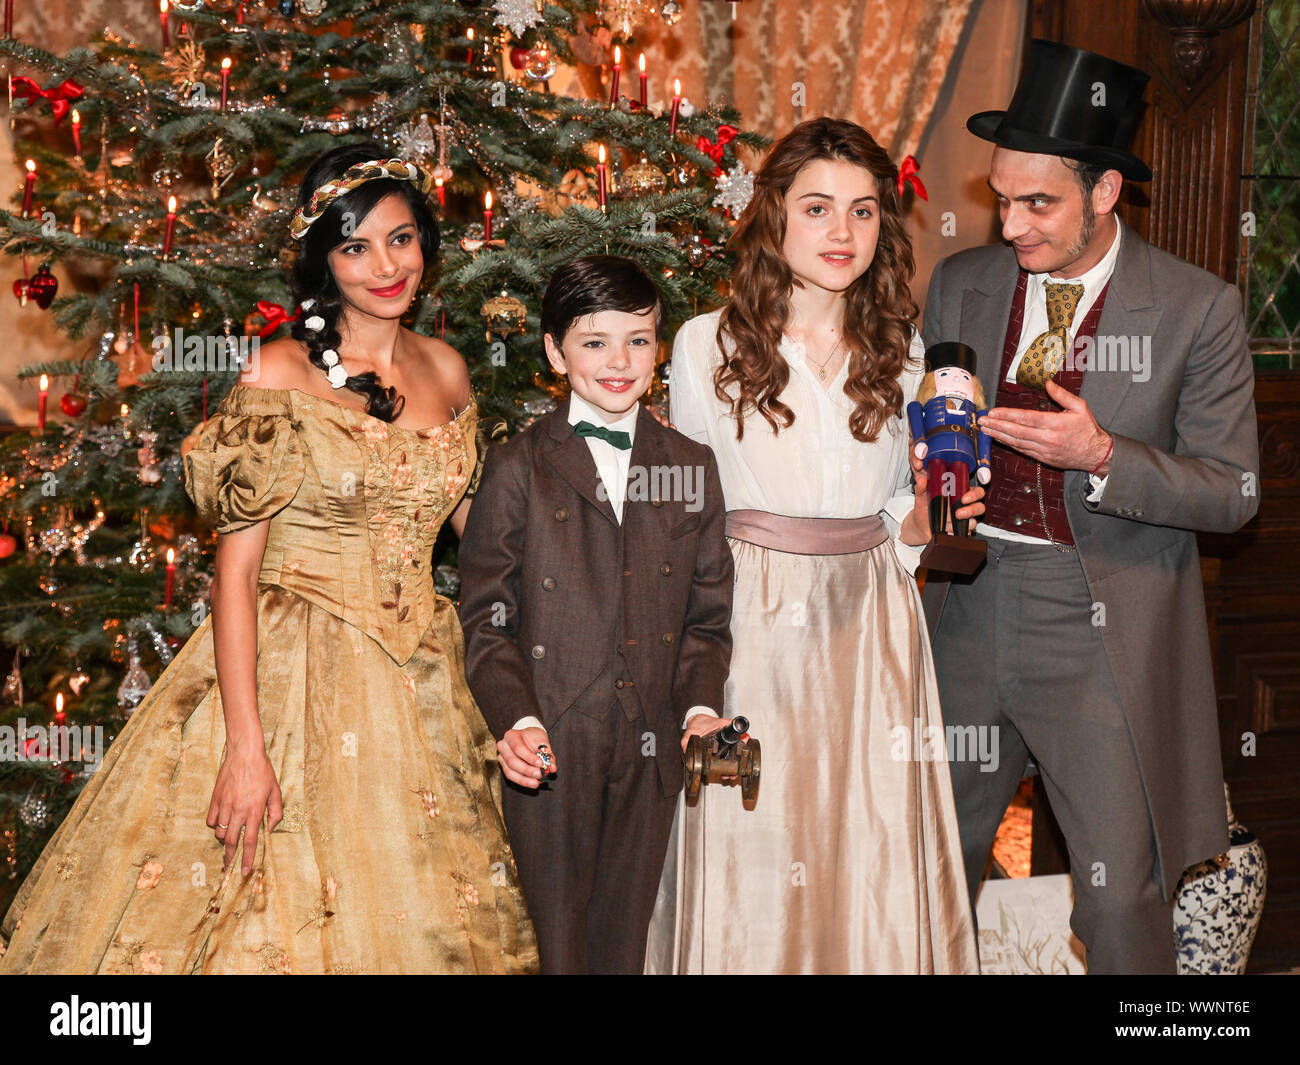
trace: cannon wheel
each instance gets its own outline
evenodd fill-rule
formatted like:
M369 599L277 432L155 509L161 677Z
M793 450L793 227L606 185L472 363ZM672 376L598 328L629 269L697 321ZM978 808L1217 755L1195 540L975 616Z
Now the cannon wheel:
M689 805L694 805L698 800L705 769L705 748L700 736L690 736L684 756L684 767L686 799Z
M756 805L760 785L761 767L761 746L758 740L752 738L747 741L742 749L740 768L741 772L742 804L746 810L753 810Z

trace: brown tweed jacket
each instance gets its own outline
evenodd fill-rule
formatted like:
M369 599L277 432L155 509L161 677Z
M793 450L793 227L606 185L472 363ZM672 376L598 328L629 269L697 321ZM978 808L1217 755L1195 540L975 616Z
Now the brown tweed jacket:
M637 419L622 525L605 497L587 444L568 423L568 400L506 443L490 448L459 551L462 588L460 615L466 639L466 674L483 716L498 739L520 718L534 715L549 727L570 710L601 718L611 712L645 717L665 794L672 795L682 786L680 731L686 710L703 704L721 713L731 650L732 557L724 535L725 510L713 452L660 424L642 407Z

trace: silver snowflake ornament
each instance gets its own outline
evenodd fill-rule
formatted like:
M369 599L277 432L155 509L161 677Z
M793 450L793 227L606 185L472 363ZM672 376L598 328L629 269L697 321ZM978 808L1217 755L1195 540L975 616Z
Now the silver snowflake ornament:
M496 12L494 24L508 28L517 37L522 37L526 30L542 23L543 19L535 0L495 0L494 5Z
M713 201L714 204L729 211L733 217L739 217L752 198L754 191L754 175L747 170L743 163L738 161L731 170L718 177L716 181L718 192Z

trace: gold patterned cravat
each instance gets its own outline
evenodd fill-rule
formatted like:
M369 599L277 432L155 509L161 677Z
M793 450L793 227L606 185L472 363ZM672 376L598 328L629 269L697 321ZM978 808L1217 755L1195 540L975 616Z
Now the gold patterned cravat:
M1054 284L1049 282L1045 284L1048 329L1033 340L1021 360L1016 373L1017 384L1045 391L1046 381L1053 378L1064 366L1066 353L1070 343L1069 330L1084 292L1083 284Z

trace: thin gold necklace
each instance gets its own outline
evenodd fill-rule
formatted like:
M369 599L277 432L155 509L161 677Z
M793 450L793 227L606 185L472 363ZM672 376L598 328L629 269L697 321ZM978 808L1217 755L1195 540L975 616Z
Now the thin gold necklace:
M810 358L807 353L807 347L805 344L805 358L814 365L818 367L818 375L820 380L824 381L826 377L826 368L834 358L839 349L842 342L842 337L837 341L830 354L825 361L820 364Z

